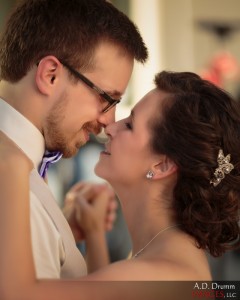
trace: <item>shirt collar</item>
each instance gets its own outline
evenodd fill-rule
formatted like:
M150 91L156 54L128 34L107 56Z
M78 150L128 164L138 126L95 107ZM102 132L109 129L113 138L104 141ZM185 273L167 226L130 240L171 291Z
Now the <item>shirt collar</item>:
M5 133L8 137L14 141L17 145L32 161L35 167L38 168L43 156L45 148L45 142L43 136L39 130L27 119L21 114L6 102L0 98L0 130Z

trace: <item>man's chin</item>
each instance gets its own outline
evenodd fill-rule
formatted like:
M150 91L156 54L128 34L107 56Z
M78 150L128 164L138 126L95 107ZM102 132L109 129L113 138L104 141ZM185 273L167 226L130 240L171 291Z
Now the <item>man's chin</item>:
M63 151L63 158L70 158L76 156L80 148L85 145L85 143L81 143L70 149L65 149L67 150Z
M79 151L70 151L72 152L68 151L66 152L64 152L62 157L65 158L70 158L75 156L78 152Z

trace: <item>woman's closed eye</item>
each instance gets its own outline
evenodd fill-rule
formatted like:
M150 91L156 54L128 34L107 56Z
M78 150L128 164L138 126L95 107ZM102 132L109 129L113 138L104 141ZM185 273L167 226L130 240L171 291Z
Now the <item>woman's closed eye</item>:
M133 125L132 122L131 117L127 117L129 118L125 119L124 124L125 125L127 129L132 130L133 129Z
M132 129L132 124L129 122L125 122L125 125L127 129L132 130L133 128Z

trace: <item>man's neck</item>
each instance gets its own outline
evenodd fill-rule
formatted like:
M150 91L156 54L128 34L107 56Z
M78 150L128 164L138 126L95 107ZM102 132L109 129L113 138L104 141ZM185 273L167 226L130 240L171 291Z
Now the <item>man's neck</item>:
M6 102L26 118L36 127L42 132L41 119L42 121L42 114L44 113L42 105L32 87L27 84L29 80L24 78L20 81L16 83L12 83L4 80L0 81L0 98Z

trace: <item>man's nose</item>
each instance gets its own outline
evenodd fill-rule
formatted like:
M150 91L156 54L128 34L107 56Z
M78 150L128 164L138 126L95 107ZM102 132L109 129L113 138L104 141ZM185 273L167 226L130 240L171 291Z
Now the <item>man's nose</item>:
M115 122L115 115L116 107L114 107L105 113L103 113L99 116L98 121L103 127L105 127L110 124L114 122Z

